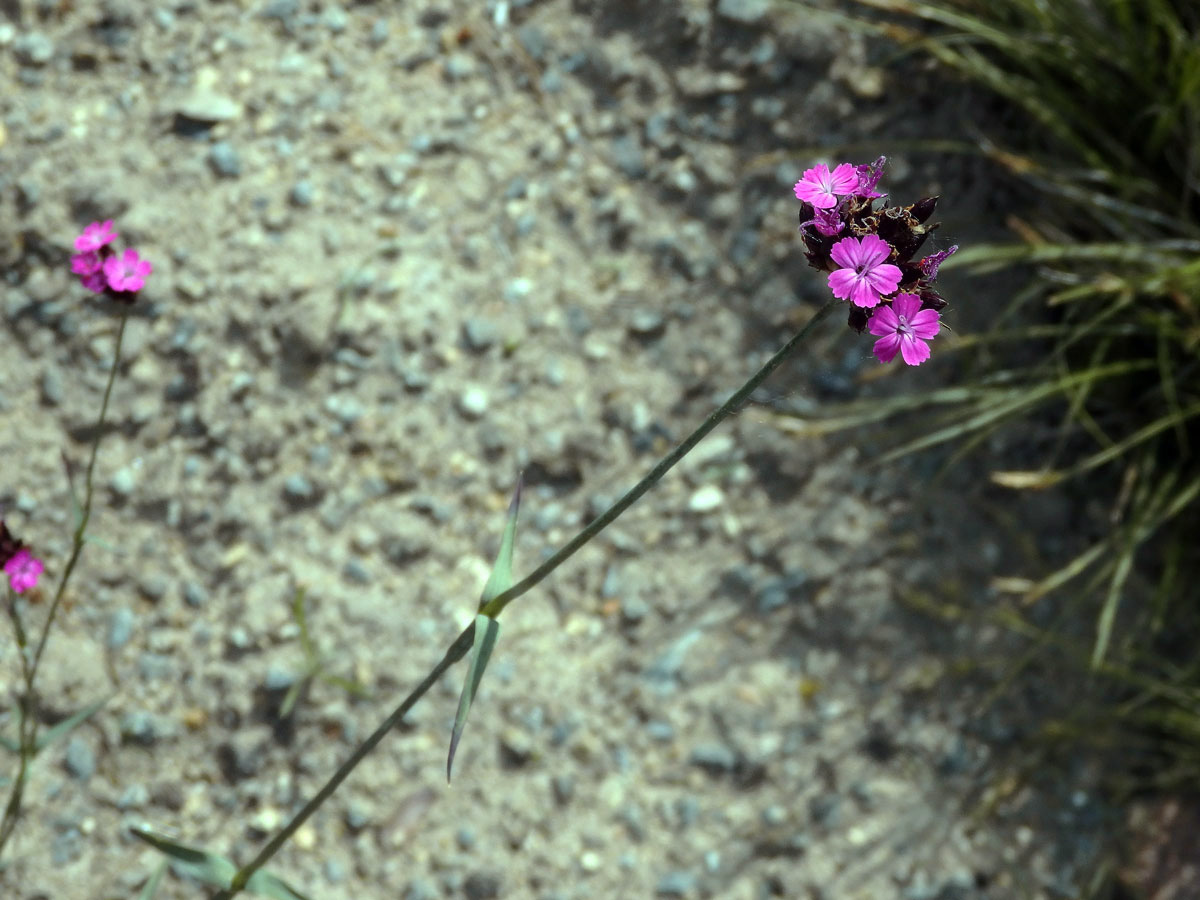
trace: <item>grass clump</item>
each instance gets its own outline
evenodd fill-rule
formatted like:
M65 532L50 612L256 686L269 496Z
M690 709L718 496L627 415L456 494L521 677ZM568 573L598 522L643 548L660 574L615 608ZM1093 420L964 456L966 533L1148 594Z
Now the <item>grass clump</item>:
M1009 580L1022 596L1009 625L1052 649L1066 638L1034 623L1031 608L1050 602L1086 610L1092 633L1067 654L1115 686L1117 699L1105 712L1136 777L1128 785L1195 789L1200 777L1200 605L1191 586L1196 573L1195 530L1200 523L1200 8L1188 0L934 0L856 0L881 14L868 27L910 52L926 55L993 98L981 145L1006 179L1022 182L1031 201L1009 221L1018 242L967 248L945 265L981 275L1022 265L1034 275L986 332L957 340L979 372L972 383L841 410L837 418L811 426L828 431L917 409L935 412L935 425L891 456L954 440L966 453L1003 428L1021 428L1023 457L1015 468L991 472L992 481L1014 489L1042 490L1063 484L1080 486L1107 511L1101 536L1066 564L1038 581Z

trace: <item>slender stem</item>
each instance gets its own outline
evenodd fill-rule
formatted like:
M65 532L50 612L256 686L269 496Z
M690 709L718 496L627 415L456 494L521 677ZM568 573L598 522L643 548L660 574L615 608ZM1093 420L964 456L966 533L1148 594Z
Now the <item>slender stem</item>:
M555 569L595 537L639 499L706 436L730 415L738 410L761 384L770 376L821 321L829 315L837 304L837 300L830 300L750 379L670 453L656 464L650 472L610 508L598 516L570 541L525 578L491 600L480 612L494 618L512 601L538 584Z
M528 576L486 604L480 612L494 618L512 601L532 588L609 525L642 496L719 424L741 407L750 396L783 362L838 303L832 300L824 306L747 382L619 500ZM259 853L253 860L238 871L227 888L214 895L213 900L228 900L245 888L251 878L278 850L337 788L361 761L452 665L466 655L473 643L475 626L473 622L457 638L437 665L388 717L338 769L328 782Z
M35 680L51 629L65 594L68 583L82 552L93 501L93 476L112 390L119 367L123 338L128 317L128 307L123 305L115 342L114 354L98 418L85 480L85 492L79 520L73 535L72 549L50 606L36 646L30 656L14 599L10 598L10 609L20 644L24 686L24 696L20 704L18 729L20 756L19 766L0 824L0 853L2 853L15 828L19 816L30 763L37 752L37 704Z
M448 648L442 659L426 677L338 769L330 779L259 853L255 859L238 871L228 888L215 895L214 900L228 900L246 887L248 881L334 792L351 772L451 666L467 654L473 643L475 626L473 621Z

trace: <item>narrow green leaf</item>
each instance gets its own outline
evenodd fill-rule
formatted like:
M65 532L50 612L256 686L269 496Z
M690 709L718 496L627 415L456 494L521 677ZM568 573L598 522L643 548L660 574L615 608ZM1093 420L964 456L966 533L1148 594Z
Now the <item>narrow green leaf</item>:
M513 584L512 560L523 480L519 475L507 513L500 546L494 566L481 594L475 625L474 637L468 669L460 699L452 732L447 761L447 780L451 778L453 760L474 698L499 634L499 622L481 612L490 601L501 594Z
M143 889L139 894L138 900L153 900L164 875L168 867L167 861L164 861L156 870L147 881Z
M452 766L459 741L466 723L470 708L482 678L485 669L499 634L500 626L498 621L480 613L476 618L474 639L469 662L469 666L459 702L450 742L447 763L447 778L449 783L451 776Z
M246 886L246 890L252 893L280 900L309 900L308 897L289 885L281 879L267 871L259 870L251 876Z
M205 883L221 888L229 888L238 869L233 863L224 857L207 851L186 846L146 827L132 826L129 831L135 836L166 855L177 873L185 874ZM249 880L245 888L249 892L279 900L309 900L309 898L270 872L259 870Z
M508 510L500 547L495 564L483 590L479 605L479 611L492 599L505 591L513 584L512 569L512 560L523 480L523 476L519 476Z
M49 729L38 737L36 744L36 751L39 752L59 740L85 721L106 704L109 698L105 698L88 705Z
M133 835L166 855L173 864L175 870L208 884L222 888L228 888L238 868L230 861L216 854L186 846L146 827L131 826L130 831Z

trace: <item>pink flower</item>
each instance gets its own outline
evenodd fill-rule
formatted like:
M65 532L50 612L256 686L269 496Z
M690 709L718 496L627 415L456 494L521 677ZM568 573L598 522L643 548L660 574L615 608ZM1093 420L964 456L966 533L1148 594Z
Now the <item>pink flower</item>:
M103 272L103 263L98 253L94 251L82 252L71 257L71 271L80 276L80 280L83 286L96 293L101 293L108 287Z
M946 250L933 253L921 260L919 266L926 280L930 282L935 281L938 276L940 266L945 260L959 249L958 245L954 245Z
M837 197L853 194L858 184L858 177L855 167L848 163L841 163L831 172L826 164L820 164L805 171L800 181L795 184L794 191L797 198L812 205L816 209L830 209L837 205Z
M936 336L940 327L940 314L932 309L921 309L921 300L917 295L906 293L897 295L890 306L884 305L873 313L868 329L871 334L880 337L872 350L881 363L890 362L899 352L907 365L918 366L930 357L930 350L927 342Z
M118 235L113 229L113 219L102 222L91 222L75 240L75 249L82 252L88 252L95 251L116 239Z
M860 240L853 237L844 238L835 244L830 253L832 260L843 267L829 274L828 283L834 297L850 300L856 306L867 308L876 306L883 296L897 289L902 275L900 268L884 262L890 252L890 246L875 234L868 234Z
M153 270L152 264L146 260L140 260L137 251L131 248L125 250L123 254L106 259L103 264L103 273L110 288L118 292L131 292L140 290L144 285L145 279Z
M19 593L36 585L39 575L43 572L44 566L42 561L32 556L27 549L21 549L4 564L4 571L9 577L12 590Z

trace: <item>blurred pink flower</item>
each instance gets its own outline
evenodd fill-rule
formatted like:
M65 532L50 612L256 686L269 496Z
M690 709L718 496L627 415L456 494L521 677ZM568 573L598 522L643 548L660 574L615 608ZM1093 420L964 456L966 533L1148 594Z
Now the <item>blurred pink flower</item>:
M101 293L108 287L103 272L103 262L97 252L89 251L73 255L71 259L71 271L80 276L81 285L96 293Z
M830 253L832 260L843 267L829 274L828 283L834 296L841 299L848 299L856 306L867 308L876 306L884 295L896 290L902 276L900 267L884 262L891 251L889 245L877 235L867 234L861 240L853 237L844 238L835 244Z
M32 556L28 549L21 549L4 564L4 571L9 577L12 590L18 593L35 586L44 568L42 561Z
M153 270L152 264L146 260L140 260L136 250L131 248L125 250L123 254L106 259L103 264L103 273L108 285L115 292L132 292L140 290L144 285L145 279Z
M816 210L833 208L838 204L837 197L854 194L859 181L858 175L855 167L848 163L841 163L831 172L827 165L820 164L805 171L802 177L794 186L794 193L797 198L812 205Z
M873 313L868 329L871 334L880 337L872 350L881 363L890 362L899 351L905 363L911 366L919 365L930 357L930 350L927 342L936 336L940 327L940 314L932 309L921 309L921 300L917 295L907 293L896 296L890 305L881 306Z
M76 250L83 252L95 251L116 239L118 235L113 229L113 220L107 220L103 222L94 222L87 225L81 235L76 238L74 245Z

